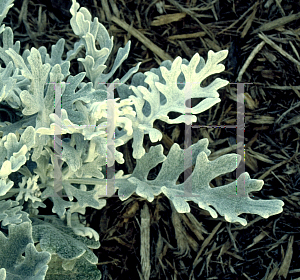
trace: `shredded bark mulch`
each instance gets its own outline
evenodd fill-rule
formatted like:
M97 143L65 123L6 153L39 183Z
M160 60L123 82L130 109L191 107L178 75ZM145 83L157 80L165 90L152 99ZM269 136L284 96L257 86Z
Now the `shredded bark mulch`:
M137 62L142 62L139 71L143 73L157 67L165 60L174 60L178 55L189 60L197 52L206 60L208 51L230 50L224 63L227 70L204 81L209 84L216 76L234 83L245 83L245 126L245 160L246 170L252 178L265 180L262 190L251 194L254 198L266 199L279 198L285 203L283 212L267 219L251 214L240 215L248 221L247 226L228 223L220 216L215 219L191 201L191 213L178 214L168 199L162 194L151 203L135 195L122 202L116 197L108 197L106 206L102 210L89 209L86 215L88 225L99 232L101 247L93 252L99 257L98 267L104 280L133 279L248 279L300 279L299 255L300 251L300 167L299 163L300 107L300 27L300 2L292 0L207 1L185 0L149 1L79 0L80 6L88 9L108 30L110 36L114 36L114 48L109 58L107 71L111 69L118 49L131 40L131 50L128 58L114 77L123 77ZM71 17L69 10L72 2L66 1L18 0L9 12L3 23L13 28L15 39L21 42L21 54L26 48L45 46L49 53L53 44L62 37L66 40L66 52L71 49L78 38L72 31L69 21ZM236 125L237 106L236 101L237 85L231 84L219 91L221 102L199 116L198 125ZM210 160L218 156L236 151L236 129L205 127L192 130L192 144L205 137L209 139ZM174 142L184 148L184 124L169 125L157 120L154 126L163 133L163 140L152 144L147 134L143 142L147 152L152 145L163 144L166 156ZM118 150L124 152L125 164L116 166L116 170L123 169L125 174L133 172L135 161L132 157L132 140ZM217 178L211 182L211 187L217 187L235 181L235 172ZM72 61L70 71L73 76L85 69L79 62ZM162 164L152 170L148 177L154 179ZM192 100L192 107L200 101ZM177 117L176 113L170 113L171 118ZM182 173L179 183L184 181Z

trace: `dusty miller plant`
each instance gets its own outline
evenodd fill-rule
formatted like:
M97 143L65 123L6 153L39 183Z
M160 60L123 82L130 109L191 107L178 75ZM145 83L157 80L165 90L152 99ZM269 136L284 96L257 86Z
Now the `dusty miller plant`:
M92 21L90 12L73 0L71 8L71 25L74 32L80 39L67 54L66 60L62 59L65 41L62 37L52 48L50 56L45 47L27 49L20 55L20 41L14 43L12 29L3 24L0 28L2 43L0 47L0 57L5 66L0 68L0 101L2 114L7 111L7 105L21 117L18 121L0 123L0 279L65 279L69 274L74 279L101 279L101 272L96 268L97 257L90 249L100 247L99 234L79 221L78 214L84 215L87 207L101 209L107 204L102 192L106 182L103 170L106 165L112 166L111 155L107 149L108 137L106 129L109 124L107 112L107 82L127 57L130 49L130 40L125 47L119 49L111 71L104 75L105 63L112 50L113 42L104 26L96 18ZM201 82L210 75L222 72L224 67L220 62L226 58L227 50L217 52L209 51L207 62L197 52L190 61L177 57L174 62L164 61L159 68L144 73L137 73L140 63L121 78L113 81L120 98L113 99L114 111L113 124L115 128L114 147L123 145L133 138L133 156L136 160L136 166L132 174L123 175L123 171L116 172L114 186L121 201L126 200L134 193L152 202L155 196L164 193L180 214L190 212L188 201L193 201L216 218L217 212L229 222L247 225L246 220L237 216L243 213L257 214L265 218L282 212L284 203L280 200L251 200L247 193L262 189L263 181L251 179L248 173L243 173L235 182L212 189L208 183L219 175L234 171L241 158L235 154L224 155L213 161L209 161L208 139L202 139L183 151L176 142L171 148L167 157L163 154L163 145L152 146L147 154L142 146L144 134L148 134L152 143L162 139L162 133L153 127L153 121L158 120L171 124L185 123L185 85L190 84L191 98L204 98L199 104L191 108L192 122L196 121L196 115L208 109L220 101L217 90L229 83L217 77L209 86L201 87ZM62 141L62 159L64 164L60 186L66 197L56 196L54 167L55 157L53 149L55 129L58 117L54 112L55 89L51 83L61 84L61 134L71 134L70 141ZM184 184L176 184L178 177L184 170L184 152L192 154L193 171L187 180L192 186L193 197L185 197ZM69 71L71 60L75 59L82 48L86 51L85 58L78 58L86 70L72 77ZM0 25L11 7L13 0L0 0ZM53 215L39 215L39 208L45 208L45 199L51 200ZM149 171L162 162L161 170L154 180L146 180ZM247 196L235 196L236 185L245 189ZM124 163L123 154L115 150L114 158L120 164ZM176 118L170 120L167 114L171 111L182 114ZM12 179L14 174L19 174L19 181ZM131 85L124 84L132 76ZM100 45L100 51L95 46L96 40ZM89 79L88 83L82 82L85 76Z

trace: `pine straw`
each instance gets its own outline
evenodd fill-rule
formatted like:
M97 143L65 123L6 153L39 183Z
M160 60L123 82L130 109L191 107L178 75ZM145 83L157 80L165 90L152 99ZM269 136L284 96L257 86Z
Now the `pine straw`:
M246 170L252 178L264 179L265 183L262 191L252 194L256 198L269 199L277 197L285 202L283 213L266 219L253 215L240 215L248 220L248 226L226 223L222 217L215 219L191 202L191 214L177 214L167 198L160 194L151 204L135 195L122 203L117 197L108 198L106 207L98 211L89 208L87 219L90 226L100 232L101 247L94 251L99 257L99 268L106 279L300 279L299 255L300 181L299 153L300 93L299 75L300 69L299 45L300 25L299 1L260 0L256 1L185 1L168 0L160 7L161 2L131 1L78 1L89 10L94 18L96 15L114 37L114 48L109 60L109 71L118 49L131 40L131 53L116 75L123 76L133 66L142 61L140 72L148 71L166 59L174 60L178 56L189 59L197 52L206 59L207 51L229 49L229 55L225 62L226 70L219 77L235 82L253 83L245 85L245 158ZM23 49L44 45L50 53L52 44L62 37L66 39L66 50L70 50L78 39L72 32L69 22L67 1L26 1L16 1L4 22L14 28L15 40L20 40ZM198 116L198 125L236 125L236 85L230 85L220 91L221 103ZM226 128L200 128L192 130L192 144L205 136L210 140L211 158L236 151L235 130ZM183 148L184 124L167 125L157 120L154 125L163 133L163 140L153 145L163 144L166 156L173 143L178 143ZM124 154L126 165L116 165L116 169L132 172L135 165L130 142L120 149ZM235 172L217 178L210 183L213 188L234 181ZM79 63L72 61L71 75L84 70ZM151 171L148 178L155 178L161 165ZM146 134L144 144L147 151L152 144ZM200 101L192 100L192 107ZM146 247L150 238L150 252ZM171 113L170 118L177 117L176 113ZM183 183L183 174L178 181ZM206 83L213 81L211 77Z

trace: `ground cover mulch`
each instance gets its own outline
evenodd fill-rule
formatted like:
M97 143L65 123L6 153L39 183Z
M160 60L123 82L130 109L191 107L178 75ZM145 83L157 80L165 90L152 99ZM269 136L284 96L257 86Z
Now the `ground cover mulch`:
M250 194L255 198L266 199L279 198L285 202L284 212L266 219L250 214L240 215L248 221L247 226L228 223L220 216L215 219L191 201L191 214L178 214L164 195L159 196L151 203L135 195L122 203L117 197L108 197L106 206L100 210L90 209L86 215L88 225L99 232L101 247L93 252L99 257L98 265L104 280L133 279L265 279L300 279L300 213L300 167L299 163L300 107L300 2L275 0L241 1L226 0L202 1L141 1L111 0L93 1L83 0L78 2L103 24L114 39L114 48L107 64L110 71L118 49L131 40L131 50L128 58L117 73L121 78L132 67L142 61L139 72L145 72L158 67L163 60L174 60L178 55L189 60L197 51L206 61L208 51L230 50L225 62L226 70L217 76L228 80L232 83L243 82L245 86L245 167L251 178L264 180L263 190ZM24 0L15 2L3 23L13 28L15 39L21 42L21 53L27 48L45 46L49 53L53 44L62 36L66 41L66 51L72 48L78 37L73 34L70 24L69 1ZM221 102L199 116L198 125L236 125L236 85L230 84L219 91ZM192 130L192 144L205 137L209 139L210 159L236 151L236 129L205 127ZM146 134L144 144L147 151L152 145L163 144L166 156L174 142L184 147L184 124L168 125L156 120L155 127L163 133L163 140L152 144ZM116 170L123 169L125 174L133 172L135 161L132 157L132 140L118 150L124 152L125 164L116 166ZM212 188L235 181L235 172L217 178L210 183ZM80 63L72 60L70 73L74 75L84 70ZM150 260L140 248L148 236L150 240ZM161 165L152 170L148 177L155 179ZM178 183L184 182L182 173ZM145 221L149 221L150 227L145 227ZM192 106L200 101L192 100ZM215 75L205 82L211 82ZM169 116L176 117L176 112Z

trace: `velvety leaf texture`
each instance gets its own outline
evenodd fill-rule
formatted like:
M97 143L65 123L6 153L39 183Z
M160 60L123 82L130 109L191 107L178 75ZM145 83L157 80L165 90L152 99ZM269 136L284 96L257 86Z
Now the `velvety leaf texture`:
M121 200L125 200L135 192L146 199L151 202L159 193L163 192L173 203L177 212L182 213L190 212L190 208L187 201L194 201L201 208L209 211L213 218L217 218L217 213L210 205L214 207L229 222L238 222L245 226L247 222L246 220L238 217L239 214L246 213L257 214L265 218L282 212L284 203L280 200L254 200L249 198L249 192L260 190L263 184L263 180L250 179L247 172L240 175L237 181L237 186L235 181L230 184L214 188L209 187L209 182L218 176L235 170L240 161L240 156L235 154L224 155L213 161L209 161L207 157L210 153L207 149L208 143L208 139L204 139L184 150L180 149L179 145L175 143L171 148L167 158L163 154L161 145L151 147L149 153L146 153L141 159L137 159L137 165L131 176L126 180L117 182L116 185L119 189L118 195ZM192 173L183 184L176 184L180 175L184 170L184 165L185 153L191 155L191 165L196 165ZM162 161L162 167L155 180L147 180L147 176L150 170ZM242 188L246 190L244 196L240 196L236 194L236 188Z
M33 244L31 222L25 222L18 225L10 225L9 230L8 237L4 237L4 233L0 232L0 273L0 279L13 280L21 279L28 280L34 279L39 280L45 279L46 272L48 268L47 264L50 260L50 253L46 252L37 252ZM25 257L21 256L25 251Z
M114 194L117 189L120 200L124 201L135 193L151 202L161 193L167 196L179 213L190 212L189 200L197 203L199 207L208 211L214 219L221 214L226 221L246 225L247 221L238 215L245 213L257 214L264 218L283 212L284 203L280 200L254 200L249 197L250 192L260 190L264 184L262 180L251 179L247 172L240 175L238 179L227 185L212 188L209 182L219 176L235 170L241 159L239 155L227 154L209 161L208 139L202 139L184 150L176 142L165 157L162 145L152 146L147 153L143 146L144 135L148 133L151 143L162 140L162 133L152 126L157 119L168 124L184 123L188 125L197 121L197 115L212 107L220 101L218 90L229 83L218 77L205 87L201 85L206 78L223 71L225 66L221 63L226 57L229 51L208 52L207 62L197 52L189 61L178 56L174 61L163 61L160 66L145 73L138 73L140 62L122 77L116 78L115 74L129 54L131 42L119 49L109 72L106 63L113 48L113 39L97 18L92 19L90 12L73 0L70 10L72 17L70 21L73 31L79 38L63 60L65 41L62 37L52 46L50 56L45 47L27 49L20 55L20 42L14 42L13 29L1 23L12 5L13 0L0 0L0 35L2 39L0 47L0 63L6 67L0 67L0 110L11 116L8 106L20 118L16 121L0 121L0 280L84 279L101 280L101 273L96 266L98 259L92 250L100 247L99 234L79 219L79 214L85 215L87 206L99 210L107 204L105 198ZM137 162L132 174L126 174L121 170L114 170L115 161L122 165L125 161L123 153L115 149L132 139L133 159ZM81 63L85 71L72 76L69 70L73 58ZM161 169L154 180L147 180L149 172L161 163ZM180 174L193 167L193 171L183 183L177 183ZM46 199L52 204L49 208L53 215L39 215L40 208L46 208ZM202 100L192 108L187 106L187 100L196 98ZM174 111L180 115L173 120L167 115ZM111 167L113 177L106 175L106 167ZM80 50L85 50L85 56L78 58ZM114 99L114 89L118 91L119 97ZM132 77L131 85L125 83ZM243 190L243 194L238 194L237 190ZM86 77L90 82L83 82Z

